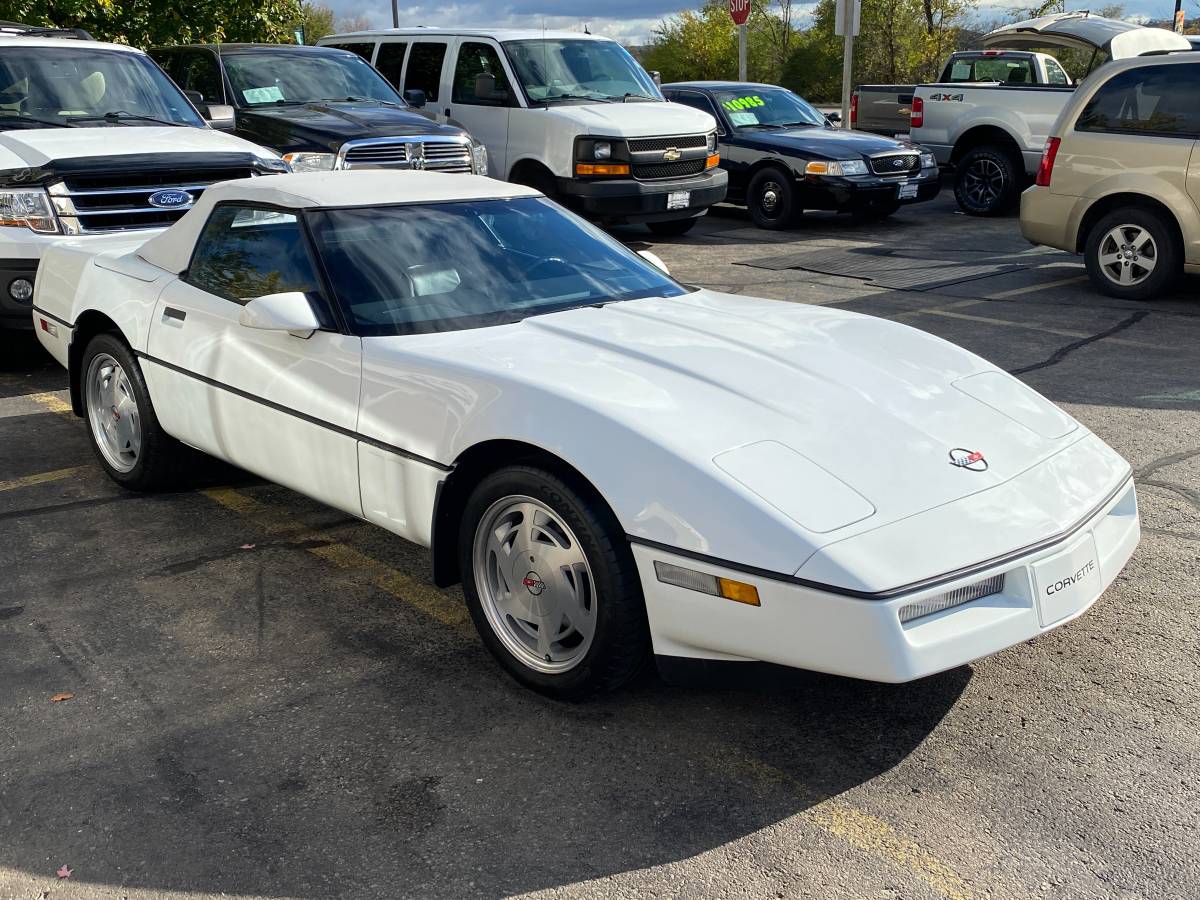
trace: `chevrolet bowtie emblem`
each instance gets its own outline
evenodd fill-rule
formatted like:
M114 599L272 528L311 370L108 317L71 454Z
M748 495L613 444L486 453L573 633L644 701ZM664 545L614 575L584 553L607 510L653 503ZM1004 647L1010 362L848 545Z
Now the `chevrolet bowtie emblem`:
M664 151L663 159L669 162L677 160L682 156L681 152L676 148L669 148Z

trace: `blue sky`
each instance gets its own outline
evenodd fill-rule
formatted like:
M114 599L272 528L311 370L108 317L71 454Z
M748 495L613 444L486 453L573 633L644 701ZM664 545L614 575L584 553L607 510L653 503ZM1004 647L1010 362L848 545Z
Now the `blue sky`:
M586 23L593 33L604 34L626 42L640 43L648 40L658 22L678 11L699 6L698 0L601 0L589 3L572 0L452 0L446 2L399 0L401 24L513 27L540 27L544 18L546 28L578 30ZM377 28L391 25L391 0L324 0L342 17L365 16ZM1126 3L1127 16L1169 18L1173 10L1173 0L1131 0ZM984 18L1017 5L996 0L981 0L978 13ZM1183 0L1189 19L1200 16L1200 0ZM1103 6L1104 0L1090 4L1069 0L1068 9ZM811 9L812 4L802 4L801 10Z

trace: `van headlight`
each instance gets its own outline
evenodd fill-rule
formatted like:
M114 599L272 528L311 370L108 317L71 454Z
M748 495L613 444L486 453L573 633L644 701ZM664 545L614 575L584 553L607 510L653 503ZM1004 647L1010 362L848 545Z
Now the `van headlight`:
M857 175L866 175L868 171L865 161L861 160L841 160L839 161L811 161L806 164L805 173L811 175L848 176Z
M329 171L334 168L336 159L335 154L316 152L296 152L284 154L283 159L290 167L292 172L314 172Z
M488 156L486 148L482 143L477 142L473 142L471 146L472 170L474 174L487 176L488 172Z
M0 190L0 226L21 226L38 233L59 233L59 224L47 192L41 188L17 188Z

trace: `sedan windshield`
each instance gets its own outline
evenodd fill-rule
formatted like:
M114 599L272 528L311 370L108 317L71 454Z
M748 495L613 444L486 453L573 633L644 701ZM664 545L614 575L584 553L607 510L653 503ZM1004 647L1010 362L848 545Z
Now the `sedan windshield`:
M0 129L65 126L74 127L180 125L204 127L204 123L175 84L147 57L139 53L92 48L22 47L7 45L0 55Z
M657 87L648 74L625 49L615 42L606 40L568 39L537 39L505 42L504 47L531 103L564 101L622 101L628 98L662 100Z
M647 297L674 297L688 292L662 272L596 228L542 198L327 210L310 214L316 243L335 293L358 335L373 336L455 330L514 322L530 316L596 304Z
M225 69L239 103L248 107L287 102L299 103L326 100L373 100L402 105L404 101L379 73L360 57L348 52L282 52L266 49L226 54L223 58Z
M816 126L824 127L826 121L821 113L797 95L788 90L755 88L741 91L718 91L713 95L735 129L763 127L772 128Z

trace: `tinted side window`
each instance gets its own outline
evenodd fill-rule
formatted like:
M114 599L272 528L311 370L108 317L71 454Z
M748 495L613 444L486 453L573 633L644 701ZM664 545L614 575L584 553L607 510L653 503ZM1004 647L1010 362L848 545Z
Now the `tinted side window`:
M215 55L207 51L186 51L178 54L172 66L171 73L177 84L185 90L197 91L202 94L206 103L224 103L224 93L222 89L220 72Z
M1193 137L1200 135L1200 106L1194 101L1200 86L1200 65L1170 65L1166 66L1147 66L1125 71L1114 76L1096 92L1079 115L1075 128L1079 131L1146 134Z
M408 44L404 42L388 42L380 45L375 65L376 68L393 87L400 88L401 78L405 54Z
M198 240L186 276L187 282L200 289L240 304L267 294L300 290L316 301L320 295L320 283L309 255L304 237L296 215L269 209L230 205L219 207L213 211ZM326 315L318 309L318 316L327 327ZM314 302L314 309L324 305Z
M447 47L446 43L434 43L420 42L413 45L410 54L403 90L419 89L423 91L428 102L437 102L442 67Z
M719 133L725 134L725 128L722 118L717 112L715 107L710 98L703 94L691 91L678 91L666 98L671 101L694 108L712 115L717 122Z
M374 42L343 42L339 43L326 45L336 49L345 50L355 53L364 59L370 62L375 46Z
M452 101L456 103L498 106L506 105L512 93L496 50L491 45L480 43L465 43L460 46L453 81ZM476 78L484 74L491 75L495 81L495 90L499 92L503 91L506 95L480 98L476 92Z

